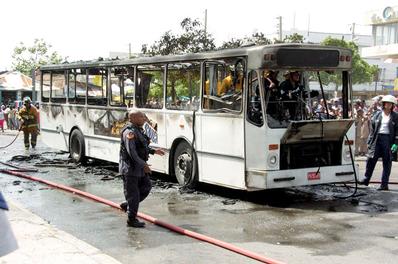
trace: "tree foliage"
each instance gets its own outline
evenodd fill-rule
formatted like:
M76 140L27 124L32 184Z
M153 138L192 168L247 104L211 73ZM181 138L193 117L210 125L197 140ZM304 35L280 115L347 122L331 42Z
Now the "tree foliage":
M231 40L224 42L223 43L219 48L219 49L223 49L236 48L241 47L245 45L251 45L249 44L256 45L264 45L273 43L269 39L265 37L264 33L260 32L255 32L257 33L254 33L249 37L240 38L236 39L232 38Z
M338 39L329 37L320 43L323 45L330 46L336 46L341 47L348 48L352 50L352 59L351 57L352 65L352 84L363 83L369 83L373 81L373 79L377 72L377 66L373 65L369 65L366 61L361 58L357 44L351 41L348 42L342 39ZM323 74L321 80L327 84L331 82L336 84L336 86L341 85L341 77L334 74Z
M21 72L27 75L31 75L33 69L35 69L42 65L49 64L54 64L61 63L64 59L55 51L51 51L51 45L47 43L42 39L35 39L32 46L28 46L21 42L14 48L14 51L12 56L13 60L13 69Z
M194 20L190 18L185 18L180 24L182 29L182 33L178 34L168 31L163 34L158 41L149 46L148 44L144 44L141 49L142 53L152 56L157 55L182 54L185 53L194 53L213 50L215 49L214 39L211 34L208 34L205 30L201 22L196 19Z
M297 33L294 33L294 34L286 36L285 37L283 42L286 43L304 43L304 36Z

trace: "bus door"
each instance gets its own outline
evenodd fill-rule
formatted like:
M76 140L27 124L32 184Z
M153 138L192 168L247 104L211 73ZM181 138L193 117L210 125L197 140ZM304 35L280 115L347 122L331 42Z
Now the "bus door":
M200 167L200 181L222 185L234 188L245 189L244 172L244 134L242 104L242 87L233 87L233 81L229 66L234 64L234 62L229 63L224 61L208 61L204 63L204 78L202 107L204 112L200 114L201 136L200 134L201 149L199 153ZM239 81L243 82L244 74Z
M266 128L263 111L265 107L264 106L265 90L261 89L263 80L260 78L261 74L260 71L253 71L255 70L249 72L248 77L248 84L246 106L245 131L245 154L246 176L246 183L248 188L258 186L265 186L266 178L264 172L266 168L268 147L266 144Z

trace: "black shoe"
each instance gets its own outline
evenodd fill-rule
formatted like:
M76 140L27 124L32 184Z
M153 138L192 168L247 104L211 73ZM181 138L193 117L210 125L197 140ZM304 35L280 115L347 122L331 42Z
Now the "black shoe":
M122 202L120 205L121 209L125 212L127 212L127 208L128 206L127 202Z
M380 187L376 189L379 191L385 191L389 190L388 186L380 186Z
M369 185L369 181L365 178L366 179L359 180L358 183L359 185L363 185L368 186Z
M138 219L134 218L135 219L128 219L127 222L127 226L133 227L136 228L141 228L145 227L145 223L144 222L140 222Z

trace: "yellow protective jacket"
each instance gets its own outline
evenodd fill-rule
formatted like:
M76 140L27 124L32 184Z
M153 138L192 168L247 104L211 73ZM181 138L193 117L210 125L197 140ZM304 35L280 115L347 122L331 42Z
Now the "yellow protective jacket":
M18 115L18 119L22 121L23 119L22 129L27 128L38 128L38 112L37 108L32 105L28 108L25 107L27 106L24 106L19 110Z

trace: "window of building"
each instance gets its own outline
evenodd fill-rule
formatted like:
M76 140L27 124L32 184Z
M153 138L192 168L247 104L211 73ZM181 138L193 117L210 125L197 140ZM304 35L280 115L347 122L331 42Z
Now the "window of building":
M185 63L177 63L168 65L167 75L166 106L167 109L178 110L197 110L199 107L200 81L200 62L187 62Z
M107 70L102 68L90 68L92 69L88 69L88 81L87 90L88 88L87 95L87 103L91 105L107 106Z
M159 109L163 108L163 95L164 87L163 89L164 71L164 65L146 65L144 66L139 66L137 70L137 84L135 94L136 92L136 99L137 107L142 108L146 108Z
M205 62L205 78L203 96L203 109L212 110L227 110L240 111L242 107L242 93L244 85L245 71L245 61L241 58L235 58L231 59L226 59L217 61Z
M65 71L54 71L56 72L52 72L51 85L51 100L52 102L61 103L65 103L66 101L67 87L66 80L66 76L67 76Z

